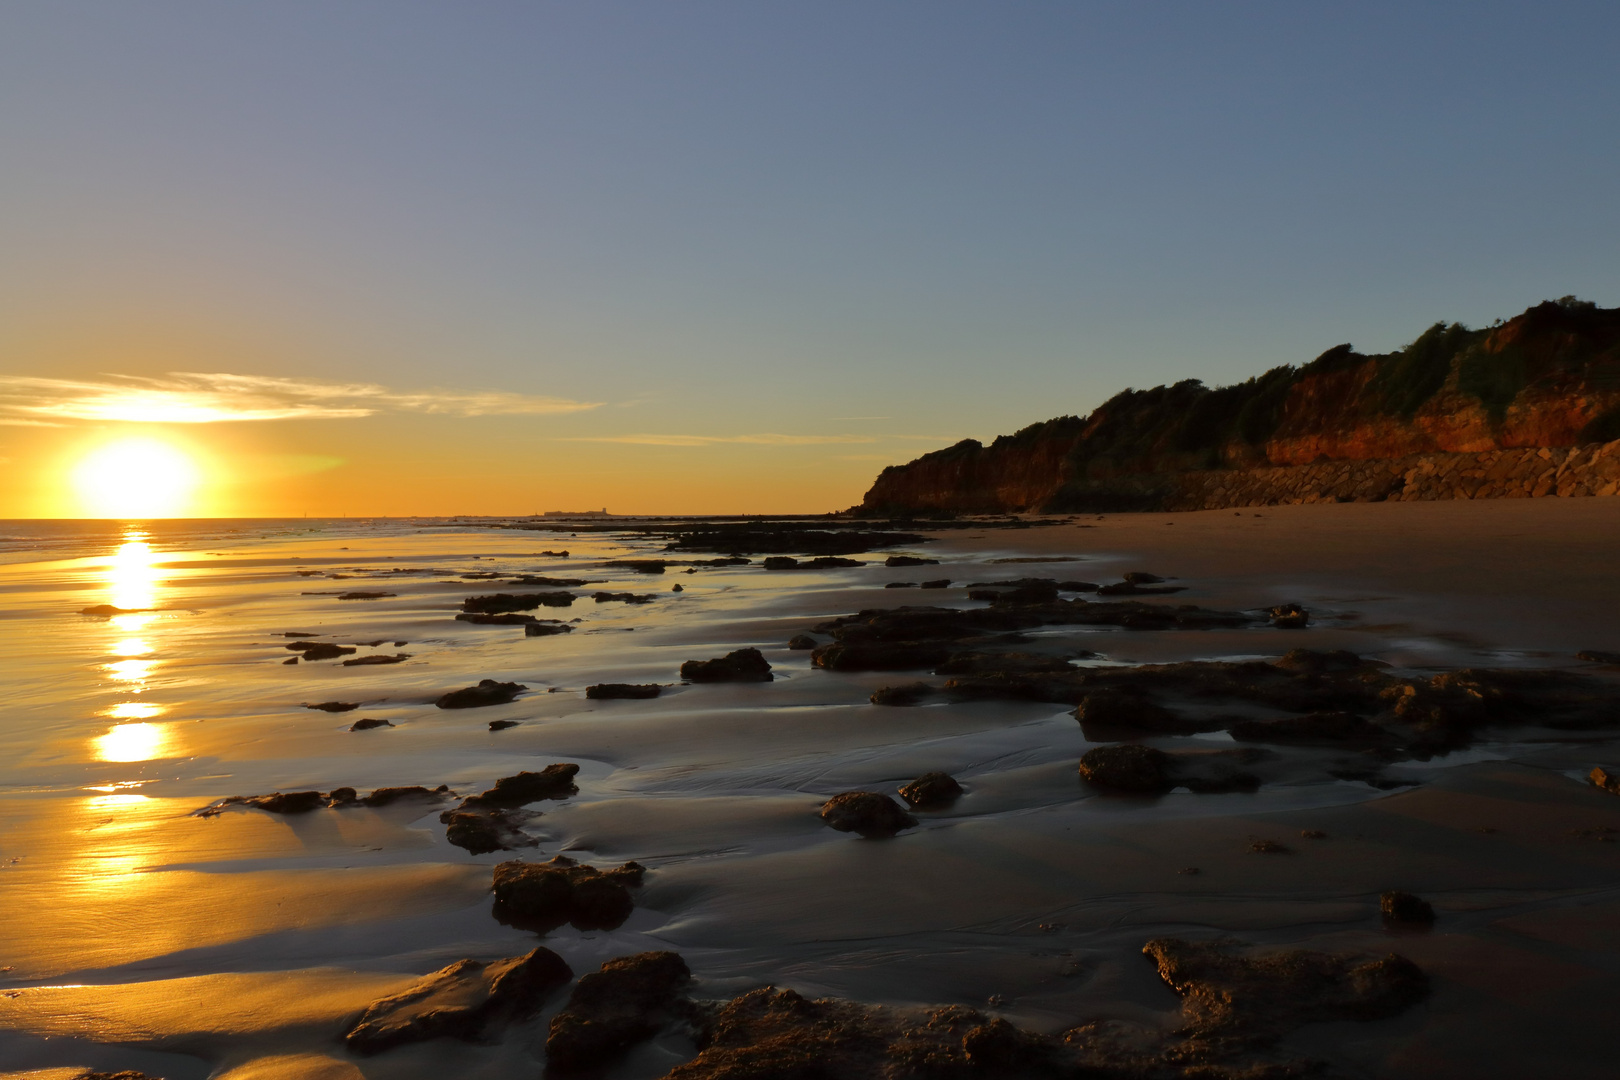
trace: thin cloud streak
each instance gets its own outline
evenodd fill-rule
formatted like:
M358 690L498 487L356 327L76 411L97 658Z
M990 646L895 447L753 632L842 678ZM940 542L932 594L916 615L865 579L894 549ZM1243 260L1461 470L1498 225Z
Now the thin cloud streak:
M105 381L60 379L26 376L0 376L0 423L27 426L53 426L62 419L162 423L204 423L301 419L360 419L387 410L471 417L497 415L541 415L577 412L599 408L601 403L498 391L434 390L401 393L377 384L345 383L226 373L174 372L162 377L105 376Z
M560 441L679 447L696 447L719 444L779 445L784 446L865 443L881 441L875 436L837 435L798 435L770 433L727 436L710 436L667 434L633 434L613 436L579 437L565 438Z

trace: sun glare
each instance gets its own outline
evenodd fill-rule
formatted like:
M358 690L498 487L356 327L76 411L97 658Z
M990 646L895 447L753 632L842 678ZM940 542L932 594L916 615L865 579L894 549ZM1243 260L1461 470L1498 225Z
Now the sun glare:
M200 472L192 459L176 447L150 438L129 438L101 446L78 463L72 471L73 485L82 506L90 516L112 518L155 518L181 516L189 511Z

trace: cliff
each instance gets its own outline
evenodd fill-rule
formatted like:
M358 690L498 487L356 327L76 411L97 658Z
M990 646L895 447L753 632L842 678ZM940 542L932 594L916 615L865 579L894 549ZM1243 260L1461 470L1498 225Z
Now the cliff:
M1066 511L1184 508L1337 498L1404 498L1406 473L1430 460L1430 476L1466 470L1462 457L1507 453L1565 449L1620 440L1620 310L1567 298L1534 306L1514 318L1480 330L1438 322L1401 351L1367 356L1341 344L1302 366L1282 366L1233 386L1209 388L1196 379L1145 390L1125 390L1084 417L1060 416L984 445L971 439L882 471L857 511L867 513ZM1401 468L1351 469L1345 472L1385 478L1362 491L1360 480L1346 493L1327 479L1345 470L1323 469L1332 462L1407 463ZM1463 488L1416 485L1412 497L1455 497ZM1609 457L1575 456L1573 469L1592 468ZM1598 475L1596 485L1571 480L1567 490L1600 490L1608 480Z

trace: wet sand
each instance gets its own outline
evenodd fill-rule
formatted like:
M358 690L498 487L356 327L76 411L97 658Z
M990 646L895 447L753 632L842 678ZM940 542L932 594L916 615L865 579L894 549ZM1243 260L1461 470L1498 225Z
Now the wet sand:
M1614 731L1489 737L1464 752L1389 768L1415 785L1394 791L1303 773L1248 794L1105 797L1078 781L1074 764L1091 745L1065 707L1023 701L872 707L871 691L917 675L818 671L785 641L830 616L910 602L976 606L960 591L884 590L886 581L1048 576L1106 581L1135 568L1173 576L1188 589L1165 602L1239 610L1298 600L1314 613L1310 630L1129 631L1054 627L1039 636L1101 653L1100 663L1275 656L1290 648L1347 649L1408 669L1578 666L1577 649L1620 650L1620 499L1351 505L1092 518L1029 530L950 530L914 550L944 564L888 570L874 552L856 569L770 573L754 565L644 576L600 564L662 545L610 536L334 523L315 533L257 530L120 550L114 538L83 558L15 550L0 567L0 618L9 633L0 742L0 1060L9 1071L128 1067L173 1080L539 1076L547 1013L484 1045L440 1040L355 1059L338 1042L346 1021L372 1000L456 959L519 956L540 940L490 917L489 868L515 854L470 855L446 842L435 804L408 803L282 817L244 809L202 819L191 812L225 795L445 783L462 795L557 760L580 764L578 796L536 804L531 861L563 851L601 865L634 859L651 868L630 920L614 931L553 930L542 939L581 975L612 956L667 947L685 956L702 996L727 997L766 983L894 1006L965 1003L1044 1031L1103 1016L1174 1025L1179 1003L1139 951L1159 935L1407 955L1431 975L1430 999L1391 1020L1307 1025L1288 1043L1354 1077L1610 1076L1606 1007L1620 985L1620 843L1620 801L1581 779L1592 764L1620 762ZM825 828L815 812L827 795L858 786L886 791L935 768L954 774L968 794L892 840L866 841ZM452 618L463 596L521 588L459 575L500 571L591 578L573 606L539 614L581 621L571 634L525 639L521 627L471 626ZM767 684L677 685L679 665L757 645L779 677ZM412 658L395 666L284 665L288 630ZM484 678L522 681L532 690L509 705L452 712L432 707L433 697ZM1378 921L1379 892L1416 891L1440 913L1429 933L1392 933ZM608 1075L654 1078L693 1053L674 1033L637 1049ZM582 688L594 682L674 683L655 701L587 701ZM594 588L659 594L649 605L591 602ZM99 619L74 613L101 603L156 611ZM1216 746L1208 735L1153 740L1164 748ZM322 594L354 589L398 594L354 602ZM332 699L361 706L327 714L299 706ZM349 732L359 717L388 718L396 727ZM1257 838L1285 844L1285 855L1250 851Z

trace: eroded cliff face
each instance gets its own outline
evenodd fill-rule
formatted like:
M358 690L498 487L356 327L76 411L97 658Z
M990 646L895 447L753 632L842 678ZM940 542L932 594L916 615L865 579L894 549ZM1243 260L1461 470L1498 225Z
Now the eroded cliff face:
M971 439L882 472L862 503L863 512L984 512L1157 509L1177 503L1186 474L1263 469L1336 461L1389 461L1423 456L1579 446L1620 439L1620 308L1606 309L1568 299L1540 304L1486 331L1439 323L1400 352L1369 356L1340 345L1300 368L1281 367L1236 386L1210 389L1195 380L1117 395L1085 418L1061 417L983 445Z

